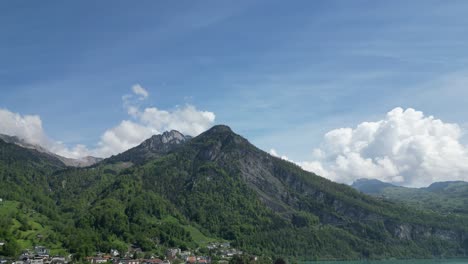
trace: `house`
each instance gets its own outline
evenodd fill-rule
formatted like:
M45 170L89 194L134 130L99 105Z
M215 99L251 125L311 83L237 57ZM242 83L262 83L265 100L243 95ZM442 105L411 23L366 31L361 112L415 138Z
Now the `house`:
M93 264L99 264L108 262L108 259L107 258L99 257L93 257L91 258L90 259L90 263Z
M140 261L136 259L119 259L113 262L115 264L140 264Z
M35 255L36 255L43 257L47 257L48 259L49 255L49 250L46 248L42 246L35 246L34 249Z
M65 258L65 257L58 256L54 256L50 261L51 264L66 264L67 262Z
M168 260L164 260L161 264L170 264L172 263Z
M193 254L189 251L183 251L179 253L181 254L180 255L181 259L185 260L191 255Z
M4 241L0 241L0 247L5 245L5 242Z
M44 259L41 257L36 257L32 259L30 259L30 264L44 264Z
M139 263L144 264L161 264L163 261L160 259L156 258L154 259L145 259L141 260L141 262Z
M188 258L187 256L186 263L189 264L194 264L198 261L197 260L195 256L189 256Z

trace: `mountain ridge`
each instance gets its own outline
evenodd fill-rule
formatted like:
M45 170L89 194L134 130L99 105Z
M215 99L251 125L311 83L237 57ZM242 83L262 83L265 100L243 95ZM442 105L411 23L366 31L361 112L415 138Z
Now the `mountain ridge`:
M352 187L364 193L375 196L380 197L419 208L433 210L443 214L452 213L468 215L468 186L468 182L460 181L452 181L436 182L426 187L416 188L412 188L397 186L377 180L362 179L353 183Z
M99 162L104 159L98 157L88 156L76 159L70 158L65 157L54 153L39 145L35 144L28 143L27 141L16 136L11 136L3 134L0 134L0 139L8 143L16 144L21 147L35 150L57 158L61 161L67 166L76 167L85 167L93 165Z

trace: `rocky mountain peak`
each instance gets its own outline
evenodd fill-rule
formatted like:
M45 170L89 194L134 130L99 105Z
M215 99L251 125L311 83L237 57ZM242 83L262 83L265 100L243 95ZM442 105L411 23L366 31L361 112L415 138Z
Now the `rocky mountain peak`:
M163 150L167 148L170 148L171 145L177 145L185 142L191 138L190 136L186 136L181 133L180 132L175 130L170 130L172 131L167 131L162 134L155 135L143 142L142 145L148 149L155 150Z
M179 143L184 141L187 140L186 136L176 130L170 130L172 131L167 131L163 133L161 139L162 143L167 143L171 142L175 143Z
M172 130L161 133L163 134L154 135L139 145L135 147L117 155L107 159L107 162L124 162L141 163L153 158L166 154L189 141L193 137L184 135L180 131Z

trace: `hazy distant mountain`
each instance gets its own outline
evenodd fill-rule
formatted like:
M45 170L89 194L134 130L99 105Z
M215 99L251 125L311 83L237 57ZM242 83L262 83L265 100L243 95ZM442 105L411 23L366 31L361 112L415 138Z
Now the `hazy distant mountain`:
M37 151L0 141L0 192L5 200L21 203L22 209L15 214L3 214L10 219L0 221L0 228L10 241L21 241L20 245L25 245L24 238L38 225L28 225L24 212L31 208L40 215L41 226L47 227L42 244L69 250L77 257L84 257L92 252L104 252L114 248L125 250L130 243L156 255L171 247L196 249L206 247L206 241L230 241L233 246L251 254L274 256L278 255L311 259L342 259L406 257L458 256L468 249L468 226L465 218L458 218L418 210L363 194L346 185L336 183L306 171L292 163L272 156L256 147L226 126L216 126L194 138L186 137L175 130L154 136L132 149L86 168L66 168L56 158Z
M364 193L371 194L380 194L383 190L384 189L388 187L398 187L389 183L383 182L376 179L369 179L361 178L363 179L359 179L354 182L353 181L352 187Z
M0 134L0 140L2 140L8 143L12 143L25 148L34 149L40 152L47 153L45 152L49 152L45 149L38 145L31 144L22 139L19 138L15 136L11 136L3 134Z
M384 197L384 198L398 202L404 203L424 209L428 209L444 213L455 213L468 215L468 182L458 181L436 182L427 187L421 188L409 188L398 186L372 179L360 179L353 183L352 186L361 192L376 196Z
M0 134L0 139L8 143L12 143L25 148L37 150L38 151L55 157L62 161L66 166L77 167L83 167L90 166L102 160L102 158L100 158L89 156L77 159L69 158L64 157L51 152L44 148L38 145L28 143L28 142L15 136L11 136L2 134Z
M93 165L104 159L100 158L99 158L91 156L87 156L82 158L76 159L68 158L58 155L52 153L52 155L54 155L58 157L65 165L73 167L85 167Z

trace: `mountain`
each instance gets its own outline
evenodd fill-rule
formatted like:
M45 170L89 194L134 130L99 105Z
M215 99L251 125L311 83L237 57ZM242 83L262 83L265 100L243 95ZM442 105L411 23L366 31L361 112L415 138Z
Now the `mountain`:
M364 179L360 179L352 184L353 187L362 192L375 196L383 197L390 200L400 203L404 203L422 209L429 209L443 214L452 213L466 215L468 215L468 182L458 181L436 182L427 187L421 188L408 188L394 185L376 180Z
M379 194L381 193L383 189L390 187L398 187L389 183L383 182L376 179L370 179L362 178L353 182L352 187L364 193L369 194Z
M424 189L431 192L453 193L463 193L467 195L468 197L468 182L460 181L446 181L444 182L436 182L432 184L426 188L422 188Z
M57 157L60 160L67 166L74 167L87 167L95 164L103 160L104 159L96 157L90 156L88 156L80 158L75 159L71 158L67 158L56 154L50 153L48 154L50 154Z
M103 159L100 158L89 156L77 159L67 158L53 153L42 147L38 145L29 143L23 139L21 139L15 136L11 136L2 134L0 134L0 140L5 141L3 142L15 144L24 148L32 149L37 151L57 158L61 161L67 166L76 167L85 167L90 166L99 162Z
M0 134L0 140L5 141L3 142L15 144L24 148L33 149L43 153L47 153L48 151L40 146L39 145L31 144L24 140L15 136L11 136L3 134Z
M246 139L235 133L227 126L218 125L194 138L187 137L174 130L152 137L136 147L86 168L74 168L36 162L34 155L43 155L36 151L31 153L30 159L17 159L15 164L28 164L32 167L48 165L46 169L27 174L22 168L10 168L8 162L0 163L0 176L10 180L0 182L1 190L16 189L13 193L7 192L4 199L20 202L25 208L33 208L45 218L44 226L54 226L55 233L47 237L49 245L60 245L79 259L96 251L106 252L113 248L124 250L132 243L146 251L161 255L167 247L204 248L208 241L230 241L233 246L251 254L274 256L279 255L304 259L323 259L396 258L444 256L462 256L468 248L468 219L460 216L443 215L430 211L418 210L363 194L346 185L336 183L304 170L292 163L272 156L254 146ZM10 157L12 153L30 151L13 144L6 144L4 159ZM9 240L16 240L12 229ZM25 178L19 183L15 181L16 177ZM13 176L9 176L12 170L19 170ZM35 196L40 197L43 202L36 202Z

